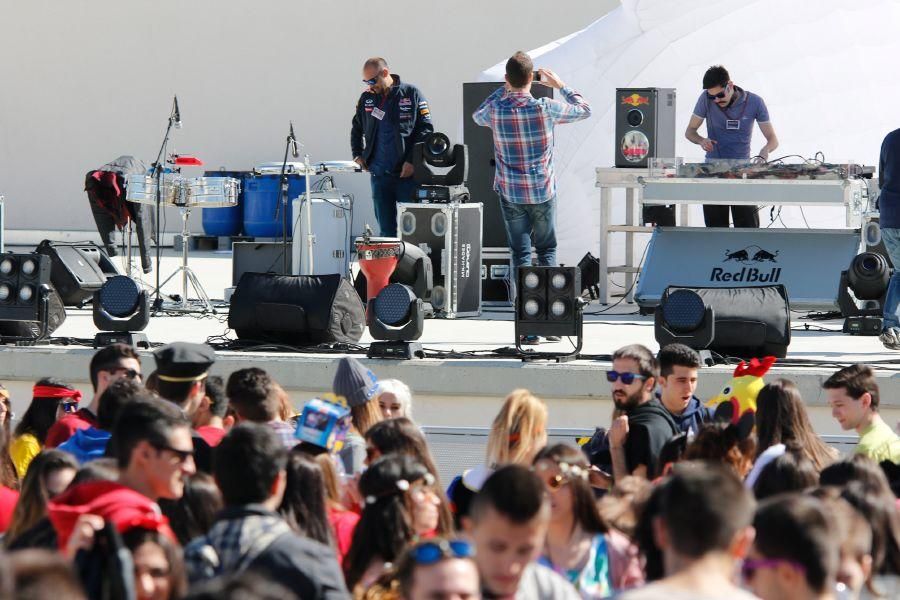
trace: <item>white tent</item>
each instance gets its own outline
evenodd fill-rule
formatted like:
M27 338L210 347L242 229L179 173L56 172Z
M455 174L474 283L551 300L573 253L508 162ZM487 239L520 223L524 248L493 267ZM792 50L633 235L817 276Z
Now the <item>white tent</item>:
M771 158L792 154L810 157L821 150L829 162L855 161L876 166L881 142L886 133L900 126L900 78L895 59L900 55L900 0L790 0L623 0L622 5L581 31L530 52L537 66L551 68L592 103L593 115L588 121L558 127L555 160L559 186L558 237L560 262L575 264L586 251L597 252L599 192L594 188L594 167L613 166L615 87L672 87L677 89L676 154L688 160L702 160L702 151L682 136L701 89L702 75L711 64L724 64L737 84L764 97L781 144ZM811 226L843 227L843 212L838 209L802 215L797 208L785 208L781 216L787 225L804 227L803 215ZM482 81L502 81L506 59L481 74ZM754 152L764 145L764 140L757 128L753 141ZM697 208L691 217L691 224L703 224ZM764 226L768 221L768 212L760 215Z

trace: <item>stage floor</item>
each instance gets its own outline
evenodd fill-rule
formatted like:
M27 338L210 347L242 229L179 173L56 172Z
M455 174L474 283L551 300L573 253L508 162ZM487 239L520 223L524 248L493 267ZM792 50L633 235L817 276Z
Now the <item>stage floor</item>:
M411 361L367 361L379 377L396 377L408 383L416 394L416 418L425 425L460 426L487 426L505 394L517 387L527 387L551 403L551 427L584 427L607 422L611 406L603 371L609 368L608 355L623 344L640 343L656 350L652 317L638 315L636 305L623 303L610 309L593 303L586 308L583 354L591 358L560 364L543 361L525 362L490 352L515 346L512 308L484 313L481 317L427 320L421 343L435 358ZM839 321L805 321L797 314L787 360L775 366L769 376L795 379L812 411L817 428L824 433L839 434L821 392L821 382L839 366L861 361L878 368L883 410L890 423L900 420L900 354L885 350L877 338L841 335ZM71 381L88 393L87 364L94 350L81 344L55 344L30 347L0 346L0 380L12 387L17 401L26 402L31 382L43 376L53 375ZM298 403L330 388L337 355L317 353L220 351L214 372L225 375L238 368L255 365L267 369L287 388ZM219 315L154 316L145 332L154 344L179 340L197 342L235 337L227 328L227 308ZM194 252L190 262L211 298L223 298L225 288L231 285L231 252ZM96 332L90 309L69 309L66 322L54 334L54 338L92 339ZM698 395L705 398L715 394L734 368L723 365L703 369ZM176 268L180 257L168 248L164 253L162 271L165 276ZM563 351L572 347L565 339L562 343L534 346L537 351ZM170 282L163 291L180 294L180 282ZM145 370L152 370L152 358L147 357ZM367 333L360 342L363 346L372 340Z

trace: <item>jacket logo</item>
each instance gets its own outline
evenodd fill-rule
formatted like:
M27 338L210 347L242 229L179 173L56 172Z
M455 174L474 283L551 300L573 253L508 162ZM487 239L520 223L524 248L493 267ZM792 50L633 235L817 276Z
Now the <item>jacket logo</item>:
M368 105L373 105L374 103L374 99L370 98L369 98L365 100L365 104Z
M411 106L412 102L409 98L401 98L399 101L399 105L402 106Z

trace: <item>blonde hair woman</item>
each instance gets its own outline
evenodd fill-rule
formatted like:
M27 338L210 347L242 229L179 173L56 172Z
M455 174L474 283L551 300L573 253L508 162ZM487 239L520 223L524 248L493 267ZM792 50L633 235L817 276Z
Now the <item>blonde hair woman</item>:
M509 394L492 424L488 439L485 464L466 471L451 482L447 492L453 511L457 529L461 528L461 518L467 516L470 502L485 480L499 467L508 464L516 464L531 466L535 456L546 444L547 407L545 403L525 389L517 389Z

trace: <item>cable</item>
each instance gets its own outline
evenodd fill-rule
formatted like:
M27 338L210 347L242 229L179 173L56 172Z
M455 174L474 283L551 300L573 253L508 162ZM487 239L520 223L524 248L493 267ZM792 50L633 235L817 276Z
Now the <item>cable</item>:
M608 312L623 302L632 292L639 280L640 276L640 271L643 265L649 247L648 243L644 249L641 258L637 267L638 271L635 275L634 279L631 285L618 301L604 309L592 312L584 312L584 316L594 316ZM601 273L601 277L605 275Z

